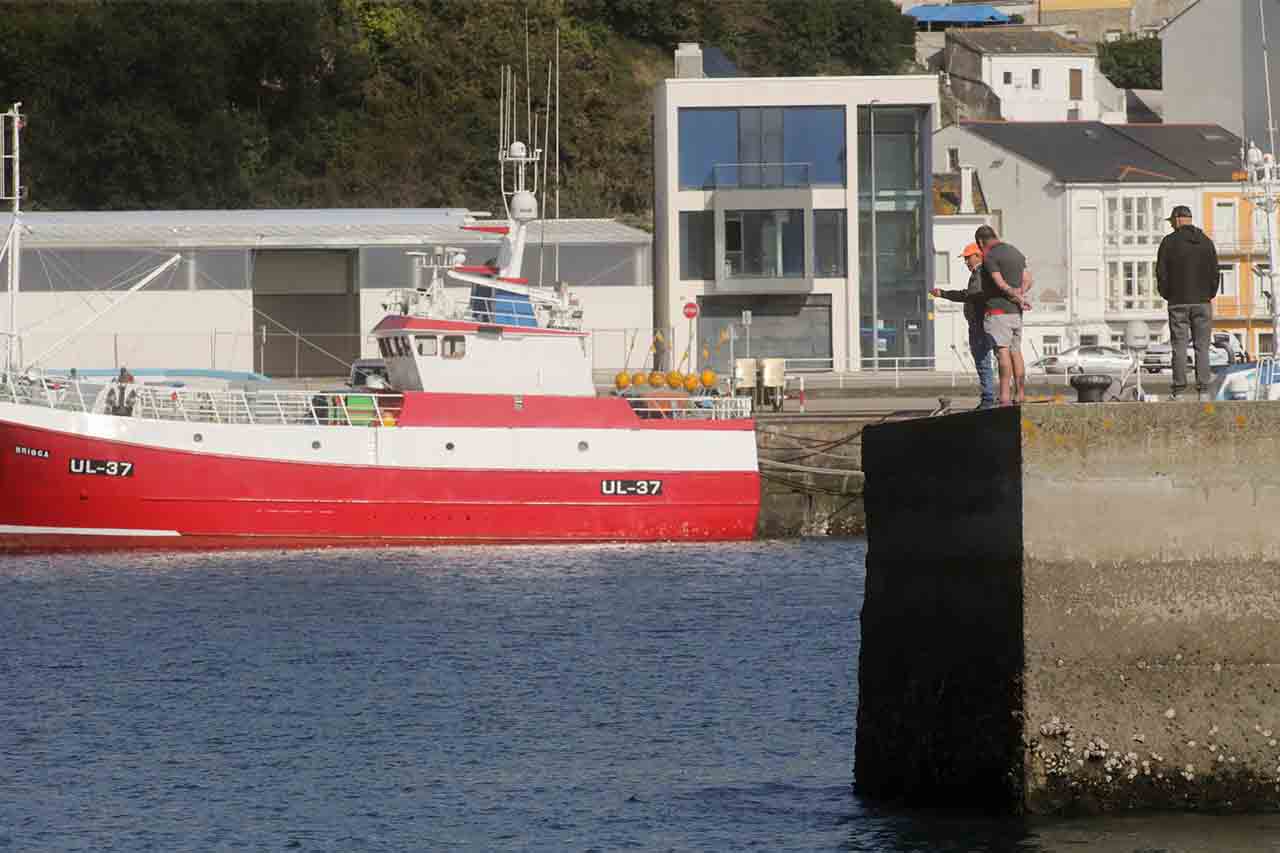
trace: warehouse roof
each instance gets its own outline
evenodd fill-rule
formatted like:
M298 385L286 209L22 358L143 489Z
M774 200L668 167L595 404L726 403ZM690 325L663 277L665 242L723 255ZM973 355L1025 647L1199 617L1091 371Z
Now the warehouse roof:
M482 235L462 230L469 211L456 209L181 210L175 211L28 212L23 214L23 242L33 248L122 247L181 248L346 248L369 245L421 245L475 243ZM529 243L558 242L562 244L649 245L649 234L609 219L561 219L530 223ZM485 223L478 215L474 221Z

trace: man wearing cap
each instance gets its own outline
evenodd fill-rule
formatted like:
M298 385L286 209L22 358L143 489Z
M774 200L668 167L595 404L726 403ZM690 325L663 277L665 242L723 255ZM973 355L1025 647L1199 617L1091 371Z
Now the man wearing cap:
M979 408L989 408L995 405L995 392L991 364L992 341L983 328L985 299L983 295L981 273L982 253L976 243L971 243L964 248L962 255L971 275L966 289L952 290L931 289L933 297L964 303L964 314L968 327L969 344L978 378L981 398Z
M1011 244L1001 241L992 227L983 224L975 233L975 241L983 253L982 280L985 303L984 329L992 339L999 372L999 405L1024 402L1025 367L1021 351L1022 329L1022 313L1030 306L1025 294L1031 289L1032 279L1025 256Z
M1168 219L1173 230L1162 241L1158 250L1156 269L1158 292L1167 302L1171 337L1172 379L1170 399L1178 400L1187 386L1186 370L1188 337L1194 343L1197 389L1201 400L1207 399L1212 378L1209 361L1209 351L1212 334L1212 301L1219 288L1218 256L1212 240L1200 229L1193 225L1191 209L1183 204L1174 207Z

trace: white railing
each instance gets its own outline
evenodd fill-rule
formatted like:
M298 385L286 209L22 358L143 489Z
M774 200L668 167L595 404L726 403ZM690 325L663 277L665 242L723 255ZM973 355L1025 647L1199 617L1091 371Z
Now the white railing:
M403 395L390 393L315 392L303 390L212 390L141 385L113 382L105 384L63 380L54 377L7 374L0 386L0 401L78 412L126 416L140 419L202 423L338 426L391 426L397 424L403 404Z
M0 385L0 401L82 413L114 415L147 420L246 425L397 426L405 398L399 393L366 393L288 389L263 389L251 390L180 388L115 382L97 383L63 379L54 376L5 374ZM650 396L625 398L641 419L738 419L751 417L750 398L695 395L666 397Z

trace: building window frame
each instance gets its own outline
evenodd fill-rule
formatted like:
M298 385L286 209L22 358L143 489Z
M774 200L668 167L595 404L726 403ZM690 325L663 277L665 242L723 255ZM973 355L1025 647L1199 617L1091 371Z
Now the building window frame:
M1163 235L1161 225L1163 221L1164 197L1160 195L1110 195L1106 200L1105 243L1113 247L1158 245Z

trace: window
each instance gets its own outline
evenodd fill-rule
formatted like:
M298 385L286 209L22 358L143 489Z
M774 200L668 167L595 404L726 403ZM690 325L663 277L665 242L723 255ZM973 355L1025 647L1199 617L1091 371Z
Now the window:
M399 356L407 356L411 355L411 351L407 337L399 336L394 338L395 344L395 353Z
M1107 310L1112 312L1129 310L1148 311L1162 308L1164 303L1155 291L1154 261L1113 261L1108 263L1108 291Z
M1041 69L1037 68L1033 68L1031 71L1031 87L1034 89L1041 89Z
M1213 240L1222 246L1233 246L1237 241L1237 228L1236 203L1231 200L1215 200L1213 209L1212 234Z
M443 341L442 355L445 359L460 359L465 356L466 346L466 340L465 336L444 336Z
M1057 355L1060 351L1060 336L1054 335L1045 335L1043 338L1043 355L1048 356Z
M952 147L947 149L948 163L949 171L954 172L959 171L960 167L960 159L959 148Z
M1163 209L1163 198L1156 196L1109 197L1107 201L1106 243L1110 246L1157 245L1162 235Z
M1098 336L1094 334L1082 334L1080 337L1080 347L1093 347L1097 346L1098 340Z
M1275 351L1274 346L1274 338L1273 333L1260 333L1258 337L1258 349L1260 355L1274 355Z
M804 273L804 220L803 209L786 210L749 210L725 211L723 278L758 277L776 278L789 277L802 277Z
M764 187L845 186L845 113L843 107L810 107L680 108L678 119L678 151L680 187L687 189L722 187Z
M1079 121L1080 117L1080 113L1079 109L1074 107L1068 109L1067 114L1067 121Z
M715 278L714 269L715 235L715 211L695 211L679 213L680 266L679 277L683 280L711 280Z
M1013 76L1010 71L1003 72L1002 80L1004 85L1011 85Z
M377 341L381 356L385 358L391 357L392 354L388 339L380 338Z
M1110 337L1111 346L1123 349L1126 345L1126 339L1124 333L1115 333L1113 332Z
M436 336L432 335L431 336L417 335L415 339L417 355L427 357L435 357L438 353L438 340Z
M1218 268L1219 272L1219 295L1235 299L1239 295L1235 264L1220 264Z
M934 284L939 287L950 284L950 257L948 252L935 252L934 269Z
M814 252L813 273L815 277L843 277L847 275L847 215L845 210L815 210L813 214L814 218Z
M1104 40L1109 43L1118 41L1123 35L1122 31L1118 29L1109 29L1105 31Z

